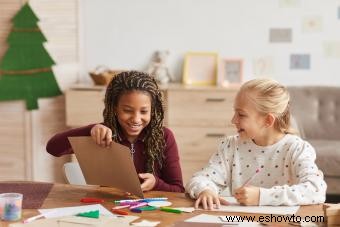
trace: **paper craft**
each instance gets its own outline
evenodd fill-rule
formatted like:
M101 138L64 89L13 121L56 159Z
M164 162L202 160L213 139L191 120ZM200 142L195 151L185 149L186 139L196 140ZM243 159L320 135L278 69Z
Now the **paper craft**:
M219 211L232 212L251 213L268 214L287 215L291 215L296 214L299 208L299 206L243 206L237 203L236 199L233 197L221 197L230 203L230 205L226 206L225 205L221 205L220 209L206 210L207 211Z
M118 216L112 217L104 216L100 216L99 219L94 219L82 217L72 216L68 216L64 217L55 218L47 219L40 219L30 223L25 224L23 223L14 223L9 225L9 227L47 227L45 226L52 227L77 227L82 226L111 227L129 227L130 225L129 223L139 218L140 217L134 216Z
M186 220L185 221L185 222L202 223L217 223L225 225L247 226L260 226L261 224L257 222L234 222L222 221L224 220L220 217L222 216L211 215L205 214L201 214L196 216L195 216Z
M93 204L95 205L76 206L70 207L66 207L47 209L39 209L38 211L43 214L47 218L53 218L66 216L75 215L81 213L88 212L96 210L99 210L100 215L108 216L110 217L114 217L114 215L108 210L103 206L100 204Z
M145 227L150 226L156 226L160 223L159 221L153 222L146 220L142 220L141 222L131 223L132 226L141 226Z
M93 141L91 137L68 137L85 178L87 184L106 186L111 186L131 193L139 197L144 198L139 179L133 162L130 153L130 151L126 146L113 142L110 147L100 147Z

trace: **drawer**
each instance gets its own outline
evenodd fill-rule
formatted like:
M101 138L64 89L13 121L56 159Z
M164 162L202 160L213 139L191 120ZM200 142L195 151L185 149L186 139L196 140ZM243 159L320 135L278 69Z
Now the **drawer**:
M236 134L236 130L233 128L209 128L187 127L171 127L171 129L174 133L179 150L180 155L188 155L192 158L196 158L201 159L205 154L209 154L207 157L212 153L216 151L219 142L222 137ZM200 155L200 157L192 157L191 155L195 156Z
M186 91L177 90L173 91L168 91L168 122L170 127L175 126L197 126L220 127L226 127L230 126L230 122L233 115L233 103L236 91L223 90L217 91L198 91L194 90Z
M83 126L88 124L102 122L103 118L102 114L104 109L104 97L105 95L103 91L97 90L68 90L66 93L66 125L74 127Z
M26 178L25 163L25 158L23 153L2 152L1 151L0 168L0 179L3 180L27 180Z

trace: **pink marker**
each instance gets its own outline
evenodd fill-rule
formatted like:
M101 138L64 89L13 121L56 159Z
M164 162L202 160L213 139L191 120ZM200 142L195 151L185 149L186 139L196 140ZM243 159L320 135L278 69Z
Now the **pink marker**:
M260 168L256 169L255 173L247 180L246 180L242 186L240 187L244 187L248 185L255 177L260 171Z
M138 205L130 206L130 210L140 207L146 206L149 205L145 202L141 202L143 203L136 204Z

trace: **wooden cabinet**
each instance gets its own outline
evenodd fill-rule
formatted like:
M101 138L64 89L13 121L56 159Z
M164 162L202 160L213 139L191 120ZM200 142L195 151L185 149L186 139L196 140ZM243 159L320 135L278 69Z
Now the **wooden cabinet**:
M84 126L91 123L102 122L103 120L102 113L104 108L104 104L105 88L101 87L93 87L88 89L81 89L79 88L66 91L66 125L73 127Z
M237 92L237 88L206 87L197 87L172 84L168 86L161 86L164 96L165 112L165 125L173 131L179 148L183 176L185 184L189 180L192 174L207 164L208 160L212 153L216 151L218 145L219 139L226 135L235 134L235 129L231 123L231 119L233 114L233 100ZM68 126L76 127L103 121L102 116L102 112L104 107L103 102L105 88L100 86L87 88L83 86L78 86L66 92L66 121Z
M233 100L237 92L236 88L201 87L189 87L180 86L167 89L167 103L168 127L172 129L175 135L180 154L183 177L185 183L191 178L192 174L199 170L208 163L210 157L217 149L219 140L226 135L235 133L234 127L231 123L231 119L233 114Z

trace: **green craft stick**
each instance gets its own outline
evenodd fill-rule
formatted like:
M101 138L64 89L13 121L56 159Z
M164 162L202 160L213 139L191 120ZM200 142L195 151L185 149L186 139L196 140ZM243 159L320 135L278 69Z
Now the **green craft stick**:
M146 207L142 207L138 208L139 210L146 211L150 211L157 210L157 208L153 206L144 206Z
M177 209L175 209L168 207L160 207L161 212L162 211L174 213L182 213L182 211Z

